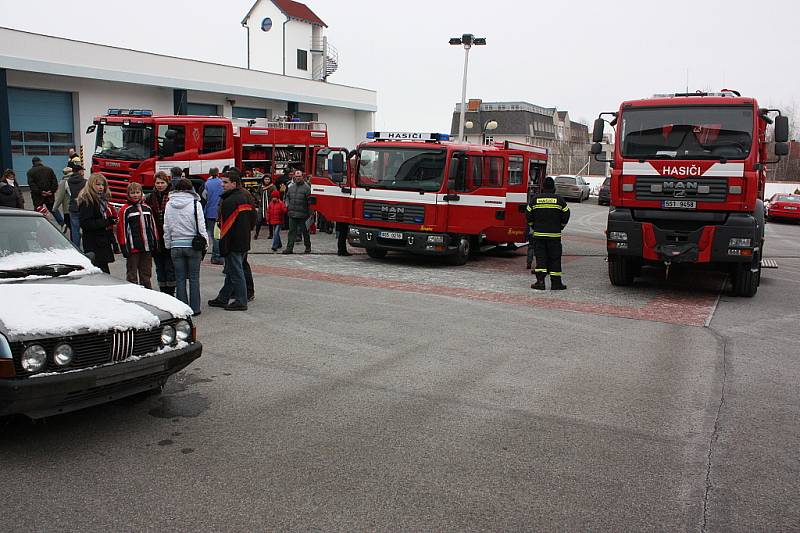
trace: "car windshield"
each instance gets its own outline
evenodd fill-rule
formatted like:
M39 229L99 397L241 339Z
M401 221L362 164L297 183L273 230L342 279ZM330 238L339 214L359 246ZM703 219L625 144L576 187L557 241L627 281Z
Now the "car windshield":
M97 130L95 156L106 158L124 160L143 160L153 156L154 152L153 126L139 124L126 126L121 124L100 124Z
M609 186L610 184L610 178L605 178L605 179L602 184L602 186Z
M678 106L651 108L632 108L623 111L620 129L622 156L643 159L744 159L749 155L753 141L753 108L748 106Z
M780 195L773 201L778 202L800 203L800 196L788 195Z
M445 150L440 149L381 147L361 149L357 174L357 185L364 187L387 189L397 189L423 191L438 191L442 185L445 163Z
M79 252L65 236L43 217L33 216L10 216L0 215L0 279L15 278L38 274L43 275L60 275L69 271L88 269L92 266L89 259Z

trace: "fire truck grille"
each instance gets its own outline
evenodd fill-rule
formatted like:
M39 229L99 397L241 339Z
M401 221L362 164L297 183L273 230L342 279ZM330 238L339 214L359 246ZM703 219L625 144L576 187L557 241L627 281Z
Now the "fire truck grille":
M363 217L368 220L372 220L403 223L416 225L424 223L425 208L421 205L397 204L389 204L377 202L365 202L363 209Z
M726 200L728 185L726 178L692 178L676 179L660 176L640 176L636 178L635 190L636 200L653 200L658 201L672 199L683 199L704 202L715 202L720 203Z

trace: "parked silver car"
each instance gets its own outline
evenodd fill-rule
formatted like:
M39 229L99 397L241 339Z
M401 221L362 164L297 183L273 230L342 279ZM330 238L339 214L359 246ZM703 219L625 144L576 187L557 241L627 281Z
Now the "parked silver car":
M202 344L196 340L191 308L171 296L113 278L92 265L50 222L37 212L0 207L0 418L16 414L39 418L67 412L150 391L159 391L169 377L202 355Z
M584 200L589 199L591 187L581 176L569 175L559 175L554 178L556 189L556 193L560 194L565 199L571 199L580 202Z

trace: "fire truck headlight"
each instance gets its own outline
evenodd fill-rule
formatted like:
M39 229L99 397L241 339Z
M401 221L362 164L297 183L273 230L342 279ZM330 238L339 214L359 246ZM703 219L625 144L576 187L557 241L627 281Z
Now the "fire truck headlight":
M729 187L729 193L733 195L737 195L742 193L742 187L738 185L734 185Z
M349 235L352 236L360 236L360 232L359 228L355 227L350 227L349 230Z
M616 241L627 241L628 237L626 232L612 231L608 233L608 236L609 240Z
M437 244L443 244L444 242L444 236L442 235L430 235L426 238L428 243Z
M751 247L751 239L747 238L731 238L729 241L729 247Z

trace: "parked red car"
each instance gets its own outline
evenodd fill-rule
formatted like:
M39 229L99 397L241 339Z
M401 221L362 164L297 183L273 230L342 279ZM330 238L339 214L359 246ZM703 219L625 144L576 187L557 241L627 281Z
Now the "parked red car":
M800 220L800 195L795 194L775 193L766 204L766 214L767 220L783 219L794 220Z

